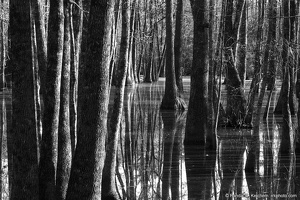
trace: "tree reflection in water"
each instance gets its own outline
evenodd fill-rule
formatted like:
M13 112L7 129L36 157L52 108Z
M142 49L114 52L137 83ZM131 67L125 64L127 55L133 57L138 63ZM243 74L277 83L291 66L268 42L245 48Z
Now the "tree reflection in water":
M125 98L125 106L120 134L117 173L117 187L121 199L176 199L180 200L189 199L254 199L254 197L268 199L275 195L294 195L289 199L297 199L296 194L300 199L299 188L299 143L293 144L282 140L282 116L269 116L268 120L261 122L260 132L256 135L250 130L219 129L218 151L214 152L208 151L198 146L183 146L186 112L161 112L159 107L163 93L163 88L159 82L154 84L142 84L134 88L128 89ZM283 152L282 148L290 150ZM293 137L295 136L295 131L293 131Z

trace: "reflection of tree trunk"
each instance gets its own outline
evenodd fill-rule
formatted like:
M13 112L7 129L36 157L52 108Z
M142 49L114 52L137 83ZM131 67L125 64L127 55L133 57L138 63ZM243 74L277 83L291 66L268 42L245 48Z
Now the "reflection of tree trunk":
M172 161L173 151L174 139L176 132L175 133L176 119L176 113L174 112L162 112L162 117L164 125L164 136L165 134L164 141L164 157L163 162L162 185L162 198L163 200L167 200L173 197L170 193L170 189L172 181L171 171Z
M175 136L173 146L172 158L171 171L171 178L172 176L171 187L172 199L177 200L183 195L182 192L182 185L180 184L185 184L181 182L182 180L182 174L185 173L181 168L181 164L180 160L182 156L182 151L184 128L185 119L186 113L181 113L176 116L175 126L174 128L175 132Z
M243 165L241 165L241 164L243 160L243 154L245 150L245 144L243 144L243 141L233 141L232 139L229 139L225 140L221 140L220 157L219 157L221 164L221 169L220 169L223 173L222 175L220 197L224 197L227 192L228 195L232 189L232 184L233 184L236 177L236 175L241 169ZM230 159L230 158L234 158L235 159Z
M199 147L195 145L185 145L185 159L187 178L188 195L188 199L210 199L212 189L212 174L214 173L216 161L216 155L215 151L206 151L203 147ZM199 190L200 187L203 190Z

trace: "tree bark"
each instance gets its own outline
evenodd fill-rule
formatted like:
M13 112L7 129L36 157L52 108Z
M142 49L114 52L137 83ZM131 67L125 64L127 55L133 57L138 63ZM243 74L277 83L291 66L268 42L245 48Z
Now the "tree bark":
M102 186L102 199L113 199L117 200L119 197L116 191L116 185L115 181L116 177L116 162L118 149L118 145L120 130L121 120L123 112L124 93L125 87L126 75L127 75L129 56L128 58L129 48L129 31L130 25L129 21L130 17L130 0L123 0L122 5L122 26L121 41L119 57L119 62L116 70L116 74L115 93L114 102L112 114L110 120L110 130L107 141L106 150L107 154L106 155L104 167L103 171Z
M70 77L71 55L71 44L70 21L70 5L66 0L64 3L65 26L64 37L64 44L63 61L61 83L61 89L60 112L59 120L58 139L58 153L57 164L56 187L56 199L64 200L66 197L67 189L70 175L71 167L72 156L70 124Z
M11 194L10 199L23 199L25 198L35 200L39 199L38 190L38 158L37 154L38 142L35 126L33 77L32 65L31 44L30 13L30 1L26 1L12 0L10 7L10 39L11 51L9 64L12 70L12 79L13 83L12 88L12 125L13 129L11 139L13 144L12 147L13 164L12 173L13 178L11 179L12 183Z
M48 67L46 77L46 88L44 102L44 110L45 114L43 120L43 131L41 149L41 160L39 170L39 174L40 186L39 184L40 199L55 199L56 172L57 166L57 155L59 116L60 104L61 74L63 59L64 30L64 9L63 0L52 0L50 9L49 18L48 48Z
M191 1L194 24L193 56L193 61L191 75L191 85L189 105L188 109L186 125L186 129L185 144L194 143L204 145L208 147L212 147L214 143L214 139L213 135L208 135L208 75L209 71L208 42L209 34L208 13L205 11L208 10L208 5L207 1Z
M186 109L186 105L184 101L180 98L178 94L178 90L176 84L175 74L174 57L173 35L172 30L172 23L173 19L172 14L172 0L166 0L166 75L165 88L165 92L161 105L161 109L177 110L182 110Z
M183 0L177 0L176 15L175 35L174 42L174 47L175 65L175 72L176 84L178 88L179 93L181 93L183 92L183 88L181 64L182 64L181 61L182 43L182 32L183 14Z
M102 184L102 172L104 164L105 154L105 140L107 132L107 118L109 98L109 73L111 30L111 19L113 12L113 7L114 1L96 0L92 0L90 9L89 32L87 44L87 53L86 66L80 74L79 80L83 82L83 87L78 88L80 93L79 103L81 115L78 126L78 141L72 165L71 174L67 194L67 199L73 200L78 199L88 199L92 200L101 199Z

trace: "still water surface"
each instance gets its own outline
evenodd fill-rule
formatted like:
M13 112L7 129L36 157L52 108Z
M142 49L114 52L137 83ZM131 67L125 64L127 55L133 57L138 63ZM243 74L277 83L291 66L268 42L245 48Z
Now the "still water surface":
M299 177L300 173L299 153L292 153L281 151L289 148L289 144L281 140L282 128L282 117L270 114L267 120L262 120L259 134L254 136L252 130L219 128L218 132L219 138L217 152L207 151L197 146L184 146L184 140L186 112L160 111L159 107L164 93L164 83L161 79L158 83L149 84L143 83L135 87L126 87L125 104L121 127L120 146L118 157L117 180L119 195L124 199L176 199L180 200L189 199L294 199L300 199L300 182ZM184 98L188 104L189 92L189 81L184 80ZM279 96L276 90L273 101Z

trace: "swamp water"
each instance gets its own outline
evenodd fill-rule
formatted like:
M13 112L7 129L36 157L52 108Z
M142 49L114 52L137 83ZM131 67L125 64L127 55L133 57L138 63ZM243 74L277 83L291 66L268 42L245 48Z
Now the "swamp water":
M282 129L282 117L270 114L267 120L262 120L259 134L254 136L252 130L219 128L218 133L219 139L217 152L208 151L192 145L184 146L184 139L186 116L187 112L160 111L159 107L164 93L164 80L160 79L157 83L150 84L142 83L134 87L127 87L125 97L117 162L116 179L119 196L123 199L135 200L168 199L186 200L217 199L300 199L300 159L299 152L287 153L281 149L288 149L290 145L281 139ZM3 122L11 119L11 101L10 94L1 93L1 134L9 130ZM2 193L1 199L8 199L6 137L4 133L2 152L2 163L1 167L2 181L1 189ZM184 100L188 103L190 83L188 79L184 79ZM271 112L279 95L279 89L274 92L271 108ZM110 109L113 103L113 89L111 94ZM226 92L224 89L222 94L224 97ZM6 106L2 103L6 101Z
M117 175L118 193L124 199L176 199L180 200L189 199L276 199L300 199L300 154L281 151L289 148L289 144L281 140L282 128L282 117L273 115L272 112L279 94L279 89L274 92L269 117L261 122L259 134L254 137L252 129L235 129L219 128L218 133L219 139L217 152L211 152L192 145L184 146L184 140L186 112L160 111L159 107L164 93L164 82L161 78L157 83L150 84L142 83L134 87L127 87L126 91L119 147ZM184 79L184 100L188 103L190 83L188 79ZM223 97L227 91L222 90Z

